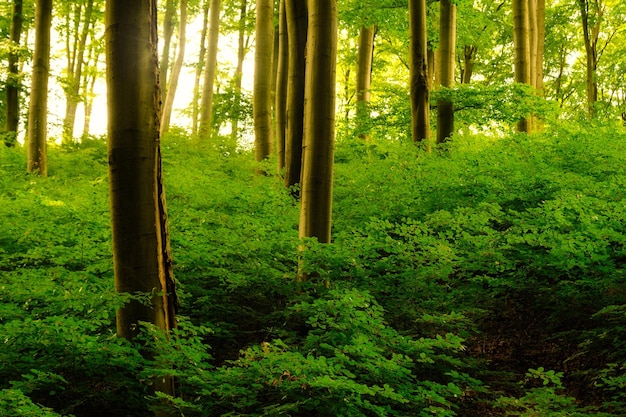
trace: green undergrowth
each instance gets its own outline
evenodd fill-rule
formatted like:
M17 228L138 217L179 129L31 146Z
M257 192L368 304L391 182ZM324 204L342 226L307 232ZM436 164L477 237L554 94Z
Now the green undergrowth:
M461 136L427 154L409 143L339 140L336 149L332 245L298 241L298 204L273 175L257 176L250 152L190 143L182 134L169 135L162 143L172 246L181 304L181 326L168 338L146 324L142 336L155 353L145 360L138 347L115 337L115 308L126 300L113 293L105 143L95 138L70 147L51 147L48 179L24 174L25 150L0 148L0 414L10 416L52 416L149 415L156 406L174 415L197 416L605 416L626 414L626 312L626 277L625 132L604 126L564 126L532 136L514 135L503 137ZM163 375L175 375L179 398L151 393L150 380ZM296 285L297 264L313 277L309 283ZM272 160L262 167L267 172L275 172Z

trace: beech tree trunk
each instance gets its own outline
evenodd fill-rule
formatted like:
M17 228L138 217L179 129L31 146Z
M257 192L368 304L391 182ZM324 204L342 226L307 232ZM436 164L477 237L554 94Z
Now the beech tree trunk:
M285 167L285 147L286 125L286 109L288 74L288 61L289 57L287 27L285 0L280 0L279 11L279 19L278 34L279 38L277 56L276 94L275 97L275 139L277 158L277 169L280 174Z
M454 84L455 47L456 35L456 5L449 0L440 0L440 44L439 48L441 61L439 79L441 86L451 88ZM454 107L452 101L448 99L439 99L437 107L437 143L443 143L454 133Z
M409 66L410 72L410 88L412 123L412 140L415 142L425 142L427 149L429 149L430 129L430 81L432 78L432 74L429 70L429 64L432 68L432 63L428 62L427 28L426 13L427 8L426 0L409 0L409 7L410 54Z
M80 91L82 83L85 51L87 47L87 39L92 26L93 0L87 0L84 6L84 11L82 4L75 4L76 10L74 16L76 20L74 23L74 32L72 33L69 29L70 24L68 15L68 29L66 42L67 50L67 67L66 71L67 81L67 85L65 93L66 101L66 107L65 116L63 124L64 128L63 139L66 143L74 141L74 129L75 125L77 108L81 100ZM74 44L70 47L70 36L75 38Z
M117 311L117 334L131 340L138 334L140 321L152 323L167 332L176 326L175 310L176 302L164 191L162 178L159 133L160 99L158 60L156 0L140 1L106 0L106 56L107 80L109 185L115 283L116 290L121 293L144 294L149 298L149 304L134 300L127 303ZM172 380L159 378L153 381L154 390L174 395Z
M255 27L256 35L253 108L255 137L255 160L259 162L269 157L272 151L272 105L271 107L273 68L272 63L274 38L273 33L273 0L256 0L256 23Z
M513 0L513 19L515 54L515 82L531 85L531 64L530 59L531 53L529 9L528 4L528 0ZM521 132L531 132L530 121L528 118L523 118L518 122L517 129Z
M374 48L374 42L376 30L375 25L360 27L357 62L356 81L356 110L357 130L361 139L367 140L369 136L367 132L368 120L370 116L369 108L370 100L371 79Z
M200 84L205 61L206 59L206 39L208 28L209 4L209 0L205 0L203 7L203 24L200 37L199 59L196 65L194 84L192 110L192 134L197 136L199 123L200 109L199 103L200 101Z
M170 60L171 40L173 36L173 21L176 9L176 0L165 0L166 9L165 11L163 23L163 36L162 38L163 46L161 54L161 61L159 66L160 84L162 91L166 91L168 86L169 80L168 80Z
M210 4L209 15L208 42L206 54L204 84L201 103L199 132L200 136L207 138L210 136L212 128L212 112L214 87L217 68L217 51L219 36L219 21L221 4L220 0L211 0Z
M37 0L35 18L35 42L31 85L27 139L28 148L27 153L27 171L47 177L47 122L48 100L48 82L50 67L50 35L52 12L52 0Z
M288 66L288 77L286 115L285 158L285 166L284 185L288 188L300 183L302 171L302 156L304 125L305 88L307 41L308 21L307 0L285 0L288 37L288 49L289 53Z
M5 145L10 147L15 146L19 124L19 91L21 86L19 71L19 56L17 49L20 45L23 22L22 14L23 12L23 4L22 0L14 0L13 3L9 40L11 44L11 49L8 58L8 74L6 86L6 109L5 132L9 135L5 137Z
M177 57L173 65L169 83L167 87L167 91L164 102L160 131L161 136L165 134L169 129L172 111L180 74L184 61L185 52L186 36L187 6L187 0L180 0L180 18L178 38L178 48Z
M241 95L243 72L243 66L248 46L246 39L247 2L247 0L241 0L238 36L237 64L233 78L234 86L234 103L236 110L232 116L231 121L231 140L235 145L239 137L239 120L241 116L240 112L241 104Z
M597 47L600 29L600 25L602 13L602 8L601 1L597 0L597 15L594 20L590 15L589 4L589 0L578 0L580 11L583 30L583 38L585 47L586 69L586 84L587 110L590 118L595 115L595 104L598 98L598 90L596 78L596 72L598 61L598 52Z
M301 204L299 231L300 238L315 237L320 243L329 243L331 239L331 222L334 142L335 132L336 61L337 47L337 0L308 0L308 28L306 66L303 166Z

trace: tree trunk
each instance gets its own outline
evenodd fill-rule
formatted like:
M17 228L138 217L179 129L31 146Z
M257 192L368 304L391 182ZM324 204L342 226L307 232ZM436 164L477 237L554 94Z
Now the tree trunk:
M596 77L596 72L598 60L597 44L599 35L600 16L596 16L595 22L592 26L589 14L589 0L579 0L579 5L583 30L583 34L586 56L586 84L587 110L590 118L596 114L594 109L598 96L598 91ZM598 4L596 13L601 14L601 4Z
M74 131L76 116L78 105L81 100L80 93L80 88L82 84L84 56L87 45L87 40L92 24L93 4L93 0L88 0L83 14L82 5L76 4L77 9L74 18L77 20L74 23L75 32L67 35L77 37L72 48L68 48L67 53L68 66L67 70L66 107L64 122L63 142L72 142L74 139ZM82 24L82 30L78 31ZM66 43L69 45L69 38Z
M219 35L220 0L210 0L208 40L206 55L205 67L204 84L202 96L201 105L199 133L202 137L207 138L210 136L212 128L212 120L213 92L215 82L217 67L217 51Z
M285 147L286 125L286 108L288 73L288 61L289 57L287 27L285 0L280 0L279 13L279 39L277 57L277 67L275 105L275 139L277 158L277 167L279 174L285 167Z
M515 82L531 85L530 60L530 30L528 0L513 0L513 12L515 56ZM518 122L517 129L521 132L530 132L530 122L528 118L523 118Z
M427 150L429 148L430 130L430 81L432 77L429 68L428 56L427 33L427 24L426 17L427 9L426 0L409 0L409 7L410 54L409 66L410 72L410 88L412 123L412 140L415 142L425 142Z
M162 37L163 46L161 56L161 61L159 67L159 74L161 90L163 91L167 91L169 81L168 79L170 58L171 42L173 35L173 21L176 9L176 0L165 0L166 6L163 23L163 39Z
M247 1L248 0L241 0L238 34L237 64L233 78L234 86L234 106L235 110L231 120L231 141L235 144L237 143L239 136L239 120L241 116L240 107L241 109L241 95L243 72L243 66L247 49L246 40Z
M471 82L471 78L473 74L473 70L475 63L475 55L478 48L474 46L466 45L464 48L464 53L462 75L462 84L468 84Z
M192 134L197 136L198 132L199 117L200 109L199 105L200 97L200 83L206 57L206 39L208 28L209 0L205 0L203 8L203 24L201 32L200 41L199 59L196 65L194 84L192 110Z
M162 179L159 134L160 101L157 34L157 17L155 0L145 1L107 0L106 19L107 92L108 104L108 139L109 181L115 287L118 292L129 294L145 294L151 298L148 304L133 299L117 311L117 334L131 340L139 333L139 321L152 323L167 332L176 326L175 310L176 303L164 192ZM153 389L174 395L172 379L158 379L154 381Z
M370 112L369 111L371 82L372 67L374 48L374 42L376 30L375 26L372 25L367 27L363 26L360 28L356 76L356 110L357 130L361 139L367 140L369 136L367 132L369 123Z
M439 79L441 86L449 88L453 87L454 81L455 49L456 33L456 5L449 0L440 0L440 55L441 61ZM448 99L439 99L437 109L437 143L443 143L454 133L454 109L452 101Z
M253 115L254 113L255 147L255 160L259 162L269 157L272 151L272 131L271 80L273 72L272 64L273 48L273 0L256 0L256 23L255 28L256 36L255 57Z
M5 137L5 145L10 147L15 146L19 122L19 92L20 88L19 61L19 55L17 51L20 45L23 21L22 15L23 9L23 4L22 0L13 0L12 14L9 38L11 45L11 49L8 58L8 74L6 86L6 109L5 132L9 135Z
M308 29L306 65L303 168L302 181L302 192L299 231L300 238L315 237L320 243L330 243L331 222L334 142L335 130L335 105L337 37L337 0L308 0Z
M545 48L545 0L536 0L537 4L536 10L537 32L537 46L536 61L534 64L536 68L536 77L534 81L534 86L539 94L543 96L543 74L544 76L543 68Z
M285 167L284 184L288 189L301 182L303 137L304 123L306 56L307 51L308 9L306 0L285 0L288 37L288 49L289 53L288 66L288 74L285 147Z
M27 172L36 173L42 176L47 176L47 121L48 99L48 82L50 66L50 35L52 11L52 0L37 0L35 18L35 45L32 63L33 63L30 98L27 141L28 145L27 160Z
M184 62L186 38L187 4L187 0L180 0L180 18L178 40L178 49L176 61L174 63L164 103L163 112L160 129L161 136L163 136L169 129L172 111L180 74Z

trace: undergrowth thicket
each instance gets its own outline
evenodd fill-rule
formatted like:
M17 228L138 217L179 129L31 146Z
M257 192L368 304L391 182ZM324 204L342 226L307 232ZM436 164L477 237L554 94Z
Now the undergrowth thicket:
M115 308L126 300L113 292L105 144L97 139L49 150L49 179L24 174L24 149L0 149L0 408L2 416L148 416L152 407L187 416L626 416L626 249L625 132L604 126L564 127L531 136L516 135L500 138L477 136L461 137L427 155L409 143L338 141L336 152L333 245L321 245L308 240L300 262L315 278L303 285L294 282L298 261L298 204L273 176L255 176L250 153L199 147L178 134L165 138L163 151L172 243L181 302L181 326L168 338L146 323L142 338L157 354L151 359L143 358L137 347L114 336ZM180 396L172 399L152 394L149 385L153 376L174 374Z

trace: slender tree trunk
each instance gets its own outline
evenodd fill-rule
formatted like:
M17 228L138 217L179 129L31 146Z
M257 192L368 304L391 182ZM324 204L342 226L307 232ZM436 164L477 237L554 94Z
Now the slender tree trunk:
M180 74L184 61L185 52L186 36L187 6L187 0L180 0L180 18L178 40L178 49L176 61L174 63L164 103L163 114L161 122L160 131L162 137L169 129L172 111Z
M302 192L299 231L300 238L315 237L320 243L329 243L331 239L331 224L334 140L335 134L336 59L337 49L337 0L308 0L308 28L306 66L303 167L302 184Z
M544 73L543 68L545 48L545 0L536 0L537 4L536 10L537 32L537 49L535 66L536 68L536 77L534 82L534 86L539 94L543 96L543 79Z
M160 84L162 91L166 91L169 83L168 77L169 73L171 42L173 35L173 22L176 9L176 0L165 0L166 8L163 23L163 46L161 56L161 61L159 66L160 76Z
M5 145L10 147L15 146L19 124L19 93L21 84L20 80L19 63L19 55L17 51L20 45L23 21L22 15L23 11L23 4L22 0L14 0L13 5L9 38L11 45L11 49L8 58L8 77L6 85L6 109L5 132L9 134L5 138Z
M234 106L236 110L233 115L231 121L231 141L235 144L237 143L239 135L239 120L241 116L240 107L241 109L241 96L243 72L243 66L247 49L246 40L247 1L248 0L241 0L239 24L237 60L237 64L233 78L234 86Z
M273 47L273 0L256 0L256 34L253 111L254 115L255 137L255 158L257 162L261 161L269 157L272 151L272 131L271 82L273 71L272 65Z
M35 18L35 48L33 58L33 64L31 85L27 141L28 145L27 160L27 172L36 173L42 176L47 176L47 122L48 100L48 82L50 66L50 35L52 11L52 0L37 0Z
M285 167L285 148L286 126L286 105L288 77L288 61L289 57L286 13L285 4L285 0L280 0L279 13L279 39L277 57L277 73L275 103L276 123L275 134L275 138L277 157L277 167L279 174Z
M455 50L456 32L456 5L449 0L440 0L440 54L441 60L439 80L443 87L451 88L454 83ZM439 99L437 109L437 143L443 143L454 133L454 109L452 101L448 99Z
M285 0L287 24L289 57L288 62L288 75L285 148L285 167L284 184L288 189L301 182L304 121L306 61L308 20L306 0Z
M81 100L80 93L80 89L82 82L85 51L87 47L87 40L92 24L93 4L93 0L88 0L85 5L84 14L82 11L82 5L76 5L75 21L75 32L71 35L76 37L72 50L68 50L68 61L67 76L68 86L66 92L66 111L65 111L63 140L71 143L74 139L74 131L76 116L78 105ZM82 31L80 29L82 22Z
M529 15L528 0L513 0L514 46L515 44L515 82L531 85L530 58L530 30ZM522 118L518 123L517 127L518 131L530 133L531 128L529 118Z
M109 181L115 285L117 292L129 294L144 294L150 297L149 304L134 300L127 303L117 311L117 334L131 340L138 334L140 321L152 323L167 332L176 326L175 310L176 302L164 191L162 179L159 131L160 99L158 60L156 1L106 0L106 34L108 121L108 141ZM174 395L172 379L156 378L153 382L154 390Z
M208 42L206 54L204 83L201 104L199 135L207 139L210 136L212 128L212 114L214 87L217 68L217 51L219 35L220 0L210 0Z
M198 132L200 106L199 108L200 94L200 83L205 60L206 60L206 39L208 28L209 4L209 0L205 0L203 8L203 24L201 32L200 41L199 59L196 65L195 77L193 94L192 113L192 134L197 136Z
M83 132L83 136L89 135L90 133L91 118L93 109L94 93L93 93L95 85L97 78L95 74L86 79L85 86L84 85L85 91L84 111Z
M357 130L361 139L367 140L369 136L367 132L369 123L370 111L369 112L371 81L372 67L374 48L374 42L376 30L375 26L372 25L367 27L363 26L360 28L356 77L356 88Z
M473 74L473 70L475 63L475 55L478 48L474 46L466 45L464 48L464 52L462 74L462 84L468 84L471 82L471 78Z
M597 9L597 15L594 23L591 21L589 11L589 0L578 0L581 15L581 19L583 30L583 37L586 55L586 84L587 110L590 118L595 115L595 104L598 98L598 90L596 78L596 72L598 60L597 45L599 34L600 19L602 6L600 0L598 0Z
M425 142L427 150L429 148L430 130L430 81L432 76L429 72L429 64L428 59L427 26L426 16L427 10L426 0L409 0L410 56L409 66L410 72L410 87L412 122L412 138L414 142Z

